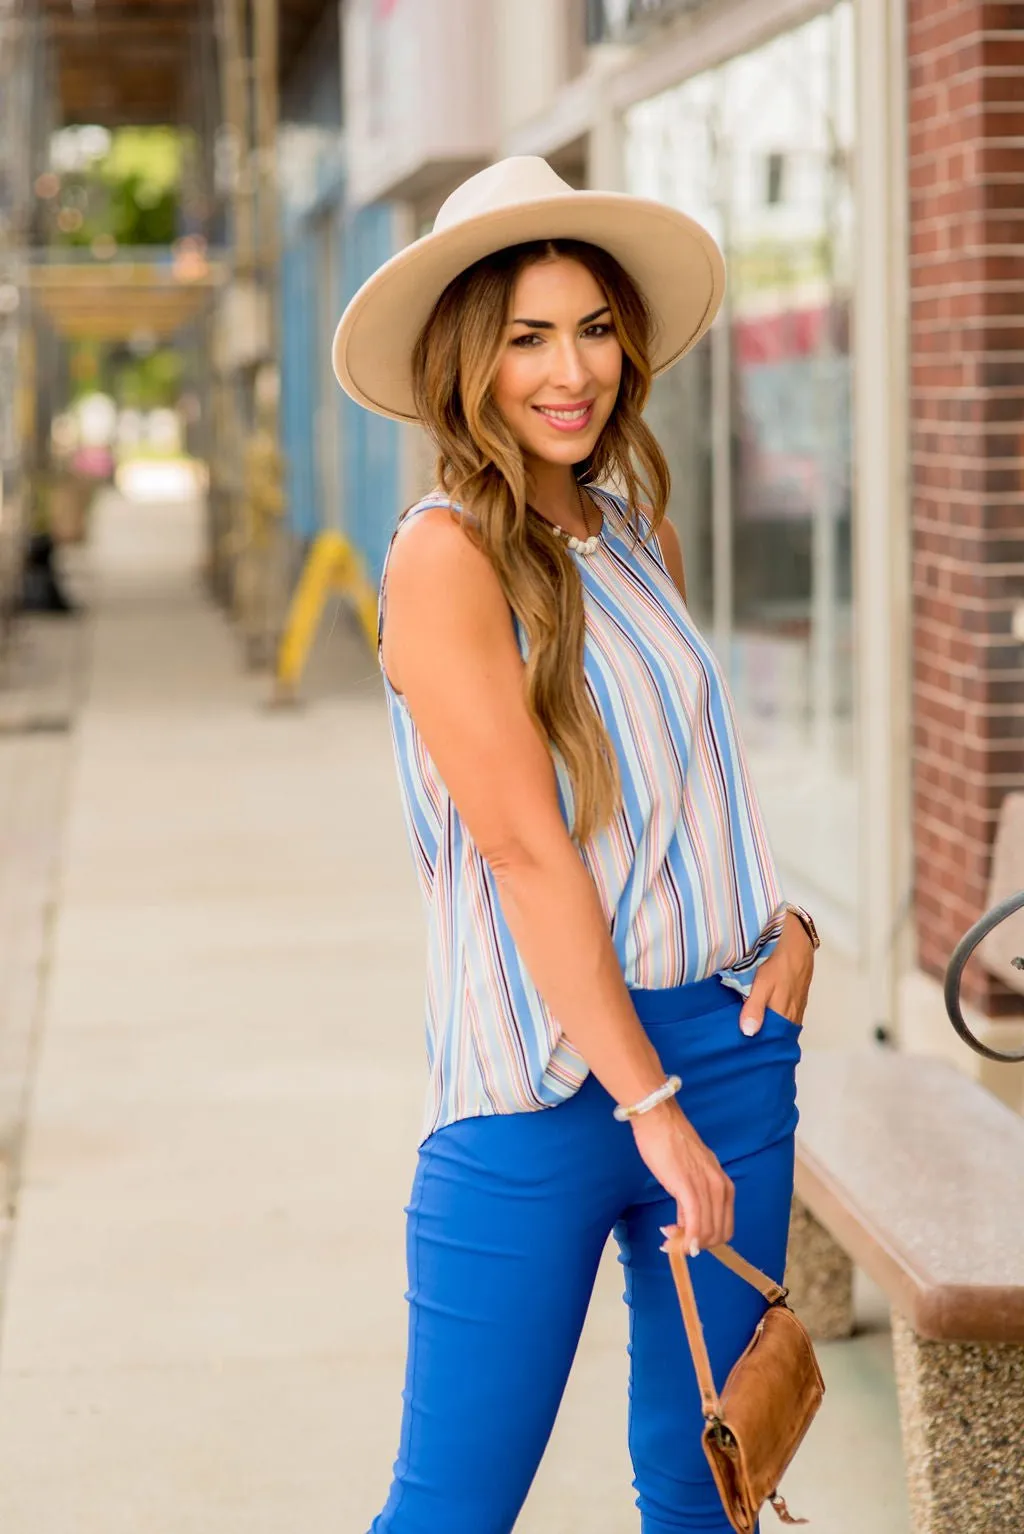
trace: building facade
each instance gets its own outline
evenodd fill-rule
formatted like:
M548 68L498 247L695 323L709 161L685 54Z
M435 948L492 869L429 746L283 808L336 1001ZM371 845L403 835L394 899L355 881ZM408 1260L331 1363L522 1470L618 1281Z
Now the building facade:
M329 529L343 532L359 549L372 573L379 569L387 542L387 509L398 505L400 456L397 428L380 418L370 416L340 394L331 365L331 340L339 312L361 283L390 254L401 237L393 203L372 199L357 203L349 194L345 118L347 97L341 43L341 8L329 8L286 82L281 104L280 183L282 233L280 315L282 381L281 434L287 472L287 506L296 563L318 532Z
M955 21L919 0L741 0L349 0L344 12L348 185L354 206L389 205L395 247L429 228L440 202L468 174L504 154L543 154L571 183L654 196L695 214L723 244L730 278L726 305L703 343L655 387L648 414L671 463L674 489L670 512L684 543L692 607L727 668L787 891L816 912L825 939L811 1013L823 1043L857 1045L880 1035L908 1048L948 1053L1011 1100L1020 1099L1016 1075L971 1056L954 1037L942 1006L941 977L955 942L986 907L992 843L1005 794L1024 787L1024 647L1014 636L1014 611L1024 597L1021 413L1024 367L1016 309L1024 292L1024 140L1018 131L1024 78L1024 31L1013 7L959 6ZM1022 1033L1020 997L978 967L964 991L979 1033L1011 1047ZM412 428L395 436L402 501L430 483L429 456Z

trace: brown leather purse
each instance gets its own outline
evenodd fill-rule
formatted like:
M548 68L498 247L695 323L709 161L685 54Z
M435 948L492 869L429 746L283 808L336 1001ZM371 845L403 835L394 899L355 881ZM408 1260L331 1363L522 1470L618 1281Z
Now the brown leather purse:
M791 1516L777 1488L819 1407L824 1394L824 1385L808 1331L785 1302L788 1292L725 1245L709 1249L718 1260L760 1291L768 1301L768 1308L757 1325L749 1344L732 1368L721 1394L717 1394L688 1266L685 1237L681 1234L669 1238L668 1251L699 1387L705 1424L701 1439L727 1516L736 1534L752 1534L764 1502L769 1500L781 1521L791 1525L808 1521Z

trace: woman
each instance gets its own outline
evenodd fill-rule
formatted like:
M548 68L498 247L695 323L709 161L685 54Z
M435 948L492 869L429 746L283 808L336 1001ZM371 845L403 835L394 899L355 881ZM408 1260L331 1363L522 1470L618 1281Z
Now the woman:
M781 1280L792 1183L796 1061L816 939L810 918L783 902L719 668L688 614L679 541L665 515L670 476L642 414L653 373L675 362L710 325L723 293L722 259L708 234L680 213L635 198L572 191L539 159L501 161L457 189L429 234L378 270L346 309L335 338L335 368L345 389L369 409L425 424L439 452L438 490L402 516L381 576L380 649L408 830L429 913L427 1017L431 1091L408 1219L410 1326L404 1420L392 1491L372 1534L505 1534L512 1529L552 1429L608 1233L615 1231L626 1272L631 1344L630 1443L644 1534L728 1530L701 1448L699 1402L663 1237L683 1228L712 1361L722 1379L749 1338L765 1301L703 1250L732 1239L745 1258Z

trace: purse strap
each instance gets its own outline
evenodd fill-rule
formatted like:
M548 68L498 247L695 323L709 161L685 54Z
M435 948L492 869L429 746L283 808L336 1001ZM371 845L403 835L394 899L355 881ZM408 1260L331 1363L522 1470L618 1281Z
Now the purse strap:
M702 1411L705 1419L718 1418L720 1405L689 1270L685 1236L678 1234L669 1238L668 1252L701 1397ZM723 1244L708 1249L715 1258L760 1292L771 1305L786 1298L788 1291L740 1256L732 1247Z

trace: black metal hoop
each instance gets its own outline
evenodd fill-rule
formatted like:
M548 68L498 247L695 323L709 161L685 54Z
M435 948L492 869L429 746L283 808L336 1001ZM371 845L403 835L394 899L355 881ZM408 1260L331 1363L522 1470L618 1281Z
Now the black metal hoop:
M998 903L968 930L955 949L948 965L945 978L944 995L946 1010L956 1032L971 1048L984 1057L1003 1063L1018 1063L1024 1061L1024 1051L1005 1053L993 1049L976 1038L969 1029L963 1016L960 1001L960 987L965 966L978 944L1006 918L1024 907L1024 889ZM1024 970L1024 956L1013 961L1015 967Z

